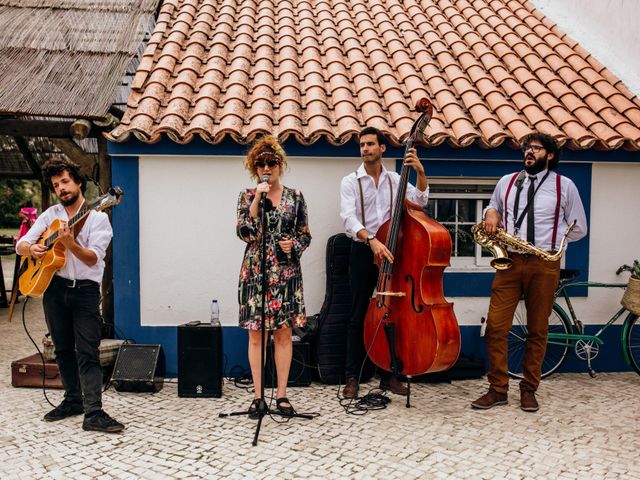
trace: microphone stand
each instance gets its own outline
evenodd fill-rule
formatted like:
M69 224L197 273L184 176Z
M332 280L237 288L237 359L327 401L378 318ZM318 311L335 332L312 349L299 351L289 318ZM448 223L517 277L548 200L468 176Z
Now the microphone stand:
M265 399L265 361L266 339L266 292L268 285L266 268L267 238L268 228L266 212L272 208L271 202L267 198L266 192L262 192L260 202L260 214L262 230L261 247L261 308L261 353L260 376L261 380L260 395L257 407L258 420L253 440L251 445L256 446L263 419L267 414L272 415L276 414L288 418L300 418L313 419L312 415L299 414L285 415L278 411L270 411L267 406ZM228 414L220 413L218 417L249 415L249 411L232 412ZM262 181L267 182L271 176L263 175ZM275 356L275 343L274 345L274 358Z

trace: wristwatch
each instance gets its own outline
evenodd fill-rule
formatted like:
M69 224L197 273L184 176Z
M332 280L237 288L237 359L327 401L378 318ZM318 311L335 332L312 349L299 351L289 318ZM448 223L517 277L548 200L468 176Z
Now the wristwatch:
M369 236L368 234L364 243L368 246L370 245L370 241L376 238L374 234L369 234Z

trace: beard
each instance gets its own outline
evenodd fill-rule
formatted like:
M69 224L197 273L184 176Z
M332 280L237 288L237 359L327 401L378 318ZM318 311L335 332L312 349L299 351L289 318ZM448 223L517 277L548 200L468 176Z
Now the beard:
M525 158L525 161L531 159L535 160L535 164L529 165L525 164L524 168L527 173L531 175L535 175L542 171L546 168L546 157L539 158L537 159L530 155Z
M79 197L79 192L74 193L76 194L70 194L66 199L60 198L60 201L63 206L70 206L74 204L77 200Z

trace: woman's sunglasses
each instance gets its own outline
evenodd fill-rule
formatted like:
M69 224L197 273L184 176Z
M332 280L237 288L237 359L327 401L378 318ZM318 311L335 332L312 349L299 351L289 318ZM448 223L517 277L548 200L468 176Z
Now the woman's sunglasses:
M266 161L256 161L254 165L255 165L256 168L265 168L265 166L268 166L269 168L273 168L280 165L280 161L276 159L270 159L265 162Z

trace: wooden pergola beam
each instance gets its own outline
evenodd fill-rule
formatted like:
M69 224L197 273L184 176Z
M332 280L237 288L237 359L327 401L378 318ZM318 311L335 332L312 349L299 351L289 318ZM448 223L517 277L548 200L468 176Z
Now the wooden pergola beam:
M41 190L41 204L43 212L50 204L50 193L46 184L44 183L40 166L32 155L27 142L23 137L15 136L14 140L18 148L31 169L36 179L40 180Z
M72 121L40 120L0 118L0 135L28 137L71 138L71 129ZM101 130L94 125L89 133L89 137L96 137L101 134Z
M91 157L89 157L73 140L66 138L68 139L50 139L52 143L66 155L69 159L78 164L85 175L91 176L93 168L94 162Z

